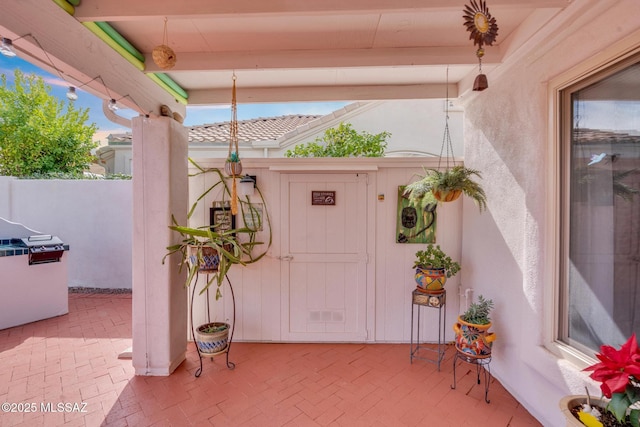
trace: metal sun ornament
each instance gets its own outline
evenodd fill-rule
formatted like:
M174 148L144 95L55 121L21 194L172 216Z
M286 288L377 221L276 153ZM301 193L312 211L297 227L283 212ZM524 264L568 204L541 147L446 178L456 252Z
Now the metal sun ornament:
M482 73L482 58L485 52L483 46L486 45L491 46L495 40L498 34L498 26L494 17L492 17L484 0L471 0L470 4L465 6L463 15L465 28L471 33L469 38L474 41L474 45L479 45L476 54L479 61L479 70L480 74L476 77L473 87L473 91L481 91L489 87L486 75Z

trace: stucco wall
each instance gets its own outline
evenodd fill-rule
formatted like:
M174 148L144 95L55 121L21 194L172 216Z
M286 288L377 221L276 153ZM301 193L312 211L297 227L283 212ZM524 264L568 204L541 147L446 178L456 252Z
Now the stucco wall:
M56 235L71 246L64 256L67 262L70 287L131 288L132 278L132 181L106 180L25 180L3 177L0 181L0 200L9 200L4 210L6 219L17 222L46 234Z
M465 165L482 170L489 203L489 212L479 216L473 209L466 209L471 202L465 200L463 224L463 282L495 301L494 328L498 336L494 349L492 372L521 403L546 426L565 425L557 405L560 397L567 394L583 394L587 378L578 366L554 356L544 348L545 318L553 315L553 307L544 306L553 290L548 269L554 269L545 256L550 244L557 240L551 215L547 215L547 209L554 195L548 188L550 177L550 125L548 85L551 79L581 64L619 40L640 29L640 21L634 18L640 11L640 2L629 0L616 2L585 2L571 5L564 14L562 22L552 24L548 37L543 39L517 62L497 75L489 75L489 88L485 92L470 94L465 104Z

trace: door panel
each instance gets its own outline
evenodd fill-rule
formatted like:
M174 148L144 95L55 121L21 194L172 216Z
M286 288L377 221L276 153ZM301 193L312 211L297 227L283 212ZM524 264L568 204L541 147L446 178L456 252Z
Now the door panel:
M367 237L366 226L367 222L366 177L361 174L320 174L302 175L293 174L281 176L283 205L281 221L282 237L282 309L282 339L286 341L364 341L367 335L366 313L367 305ZM311 191L336 191L336 205L327 206L311 205Z

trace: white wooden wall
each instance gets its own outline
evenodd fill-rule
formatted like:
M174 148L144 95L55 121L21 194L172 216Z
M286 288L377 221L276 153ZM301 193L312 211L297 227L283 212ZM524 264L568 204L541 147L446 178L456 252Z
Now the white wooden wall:
M360 172L369 174L370 197L375 197L375 211L367 213L373 220L368 230L368 238L375 240L375 256L368 261L373 264L369 280L375 281L375 293L368 308L374 312L372 324L367 327L375 342L409 342L411 327L411 293L415 286L412 267L415 252L425 246L418 244L395 244L397 200L397 187L411 181L416 173L423 173L422 167L437 167L437 159L382 159L323 159L243 159L244 172L257 176L258 185L265 196L273 230L273 243L266 257L257 263L246 267L234 266L229 276L234 286L236 301L236 327L234 341L281 341L280 332L282 307L281 302L280 234L279 223L281 208L280 173L305 173ZM456 260L460 260L462 200L438 206L437 243ZM459 275L447 281L447 297L446 340L453 340L452 325L457 317L459 306L458 293ZM422 307L422 340L437 341L438 310ZM210 294L212 320L231 320L232 306L227 286L222 300L215 302L215 291ZM208 225L211 202L220 199L220 193L216 191L208 195L199 205L191 220L190 226ZM214 174L190 178L190 200L194 201L204 190L219 178ZM194 324L204 323L206 309L203 298L196 293L194 308ZM223 168L223 159L198 159L198 165ZM264 231L258 240L265 240L269 238ZM378 195L384 195L384 200L379 200Z

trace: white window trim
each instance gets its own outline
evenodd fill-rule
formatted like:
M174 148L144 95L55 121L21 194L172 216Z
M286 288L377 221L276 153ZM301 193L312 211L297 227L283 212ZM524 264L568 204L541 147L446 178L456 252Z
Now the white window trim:
M545 222L549 225L545 241L545 283L543 319L543 340L545 347L557 357L566 360L581 370L595 362L594 358L556 339L560 322L558 310L560 286L560 269L561 243L559 238L563 203L560 193L561 178L560 144L562 139L561 118L561 91L581 81L630 57L640 53L640 30L610 46L601 52L549 81L548 90L548 112L547 187L547 206Z

